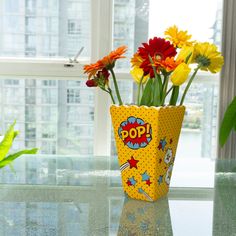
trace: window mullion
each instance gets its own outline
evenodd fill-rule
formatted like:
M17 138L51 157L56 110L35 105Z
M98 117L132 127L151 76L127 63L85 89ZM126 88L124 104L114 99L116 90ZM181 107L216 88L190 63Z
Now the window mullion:
M94 62L105 55L111 50L112 46L112 38L113 6L113 0L97 0L95 1L91 0L91 37L91 61ZM95 93L94 130L94 156L106 156L110 155L111 133L111 125L109 111L110 103L110 99L108 95L96 88Z

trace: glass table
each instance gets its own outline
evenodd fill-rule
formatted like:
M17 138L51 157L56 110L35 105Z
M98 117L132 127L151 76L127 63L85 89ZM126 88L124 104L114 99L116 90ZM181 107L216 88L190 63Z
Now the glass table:
M220 160L216 164L212 161L199 159L196 163L192 159L187 160L200 168L193 172L183 172L181 168L181 162L177 162L172 177L172 184L168 196L153 203L129 199L123 194L117 160L115 157L88 157L54 156L35 155L22 157L14 162L15 172L10 171L8 167L0 170L0 236L37 235L50 236L59 235L63 236L78 235L98 236L115 235L162 235L167 236L171 235L206 236L210 235L223 236L236 236L236 161ZM208 165L207 171L203 169Z

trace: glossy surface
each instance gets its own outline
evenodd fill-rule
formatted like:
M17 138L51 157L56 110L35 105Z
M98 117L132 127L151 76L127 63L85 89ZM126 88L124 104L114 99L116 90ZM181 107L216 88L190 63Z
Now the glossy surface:
M15 173L10 173L8 169L2 169L0 175L0 236L23 235L96 235L102 236L109 235L202 235L230 236L236 234L236 213L235 209L236 203L236 162L220 161L216 164L215 188L203 187L181 187L181 181L171 188L168 196L154 203L128 199L123 193L120 183L120 175L116 158L109 158L95 157L91 158L40 156L23 157L14 163ZM174 173L172 178L179 175L179 173ZM193 175L198 173L193 171ZM193 186L197 184L193 182Z

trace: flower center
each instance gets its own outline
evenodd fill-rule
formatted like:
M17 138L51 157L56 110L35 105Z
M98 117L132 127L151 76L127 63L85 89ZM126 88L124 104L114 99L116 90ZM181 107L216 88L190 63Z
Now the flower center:
M163 54L162 56L159 52L159 54L156 54L155 57L156 60L161 60L163 56Z
M198 55L196 58L196 62L202 66L204 67L208 67L211 63L210 59L203 55Z

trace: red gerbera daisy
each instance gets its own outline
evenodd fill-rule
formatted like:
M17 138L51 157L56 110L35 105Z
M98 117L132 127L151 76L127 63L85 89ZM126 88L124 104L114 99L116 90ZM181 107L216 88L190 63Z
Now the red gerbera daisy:
M144 76L150 74L151 79L152 78L154 77L154 73L151 62L150 61L149 56L153 58L153 61L155 61L155 67L157 71L158 72L160 68L157 62L160 61L160 62L164 60L168 57L174 57L177 53L176 48L168 41L162 38L161 38L154 37L154 38L149 40L149 43L142 43L143 47L139 47L138 49L138 53L141 57L143 60L142 64L141 64L140 68L142 68L144 72Z

